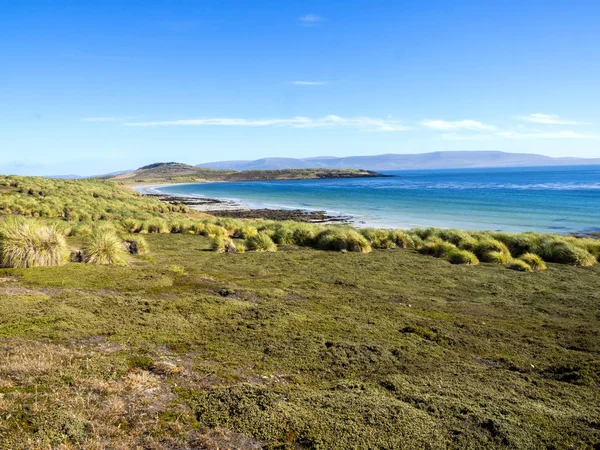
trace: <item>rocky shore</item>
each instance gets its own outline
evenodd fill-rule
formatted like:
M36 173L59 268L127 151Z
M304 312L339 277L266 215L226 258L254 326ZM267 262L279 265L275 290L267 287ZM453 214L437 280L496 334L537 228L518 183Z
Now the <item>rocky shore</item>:
M145 195L153 196L164 202L175 204L182 204L186 205L192 209L208 213L217 217L227 217L245 219L257 219L276 220L280 221L289 220L314 223L329 223L348 224L352 222L351 217L347 216L336 216L328 214L324 211L311 211L299 209L251 209L232 201L209 198L188 197L146 193Z

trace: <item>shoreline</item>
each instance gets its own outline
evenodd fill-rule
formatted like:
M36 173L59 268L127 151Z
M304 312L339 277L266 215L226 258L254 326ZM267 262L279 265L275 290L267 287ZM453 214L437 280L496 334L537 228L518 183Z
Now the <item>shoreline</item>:
M360 229L369 226L377 228L396 228L405 229L434 227L439 228L454 228L440 225L423 225L415 224L411 226L401 225L387 226L380 224L370 224L351 214L331 213L325 210L310 210L292 206L271 208L260 205L247 205L236 199L220 198L215 198L182 194L167 194L160 192L161 188L193 183L165 183L140 185L133 188L141 194L151 196L168 203L183 204L193 210L217 217L229 217L239 219L260 219L282 221L289 220L319 224L337 224L350 225ZM600 229L589 229L578 231L532 231L553 234L568 235L579 238L587 237L600 240ZM490 227L482 231L503 231L498 228ZM471 231L478 230L467 228L456 228ZM514 233L525 232L523 231L507 231Z
M269 208L253 208L231 200L205 197L194 197L177 194L165 194L160 192L158 188L178 185L179 183L168 184L136 186L136 190L141 194L154 197L166 203L177 204L183 204L194 210L212 215L216 217L227 217L241 219L260 219L282 221L289 220L319 224L333 224L358 225L350 215L333 215L323 211L315 211L297 208L284 209L280 208L275 209Z

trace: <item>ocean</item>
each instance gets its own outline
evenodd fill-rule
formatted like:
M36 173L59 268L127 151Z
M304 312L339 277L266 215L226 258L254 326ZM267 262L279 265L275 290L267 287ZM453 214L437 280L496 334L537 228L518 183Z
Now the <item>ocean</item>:
M600 166L569 166L565 167L551 167L392 171L382 172L390 177L381 178L209 183L165 186L157 189L160 193L226 199L254 208L323 210L335 215L349 215L356 225L392 228L434 227L515 232L531 231L560 233L600 231Z

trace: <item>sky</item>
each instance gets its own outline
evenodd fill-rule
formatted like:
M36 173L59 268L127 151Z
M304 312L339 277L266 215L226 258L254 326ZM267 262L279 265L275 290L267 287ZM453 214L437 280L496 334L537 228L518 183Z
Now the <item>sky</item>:
M596 0L376 1L347 1L121 0L0 0L0 173L55 175L64 174L93 175L134 168L157 161L175 161L196 164L213 161L283 157L341 156L457 150L493 150L537 153L553 156L600 157L600 2Z

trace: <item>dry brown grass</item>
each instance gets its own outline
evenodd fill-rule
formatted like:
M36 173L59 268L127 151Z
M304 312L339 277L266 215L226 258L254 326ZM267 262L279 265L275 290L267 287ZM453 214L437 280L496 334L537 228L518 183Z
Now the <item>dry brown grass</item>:
M43 343L31 343L19 341L5 341L0 356L0 449L84 449L97 450L109 448L116 450L190 448L211 448L210 442L216 443L240 440L227 431L206 433L197 427L192 413L177 398L173 392L173 377L185 378L187 374L184 367L172 361L157 361L150 371L128 366L122 356L123 348L105 343L67 346Z

